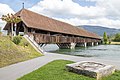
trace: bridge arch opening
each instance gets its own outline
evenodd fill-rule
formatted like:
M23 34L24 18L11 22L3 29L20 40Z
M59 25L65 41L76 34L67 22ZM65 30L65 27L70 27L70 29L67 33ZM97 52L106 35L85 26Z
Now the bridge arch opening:
M45 51L47 52L52 51L58 50L60 48L55 44L45 44L47 45L43 45L41 48Z

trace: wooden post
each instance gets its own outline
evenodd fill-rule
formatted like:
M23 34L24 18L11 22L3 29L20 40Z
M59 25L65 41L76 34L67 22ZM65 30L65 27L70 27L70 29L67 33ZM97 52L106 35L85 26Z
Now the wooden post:
M14 36L16 36L16 31L17 23L15 23L14 27L15 25L15 29Z
M10 36L12 35L11 30L11 26L10 28L9 26L7 35L11 35ZM10 23L10 25L11 25L11 24Z
M23 22L22 26L24 27L24 34L27 34L28 33L28 29Z
M13 23L11 23L11 35L13 41Z

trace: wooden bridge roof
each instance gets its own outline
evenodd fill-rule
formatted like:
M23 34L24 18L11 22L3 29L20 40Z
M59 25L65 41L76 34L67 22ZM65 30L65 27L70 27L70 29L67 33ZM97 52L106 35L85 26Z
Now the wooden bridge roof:
M79 36L88 37L100 39L100 38L97 34L90 32L89 32L85 30L74 26L67 23L56 20L42 15L36 13L28 10L27 9L23 9L21 10L14 15L20 16L20 17L27 27L32 28L34 28L47 31L62 33L67 34L75 35ZM4 29L7 30L7 24Z

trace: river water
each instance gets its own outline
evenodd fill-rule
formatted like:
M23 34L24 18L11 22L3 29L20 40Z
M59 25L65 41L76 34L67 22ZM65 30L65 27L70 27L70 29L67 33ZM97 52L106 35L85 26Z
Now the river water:
M71 55L83 57L91 57L99 59L100 59L115 60L113 61L117 60L120 60L120 45L102 45L90 47L85 48L83 47L78 47L74 49L70 50L72 49L59 49L56 45L52 44L53 45L48 45L42 48L46 51L49 52L62 54Z

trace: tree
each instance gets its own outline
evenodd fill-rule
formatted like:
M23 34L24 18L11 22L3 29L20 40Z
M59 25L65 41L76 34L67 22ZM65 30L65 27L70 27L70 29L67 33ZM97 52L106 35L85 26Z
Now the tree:
M14 24L19 23L21 21L20 17L18 17L12 14L8 14L6 15L2 15L2 19L1 17L2 20L8 22L6 23L11 23L11 33L13 37L13 28Z
M104 44L107 44L108 39L107 34L105 31L103 35L103 40Z
M120 42L120 33L117 33L115 36L114 41L119 42Z

